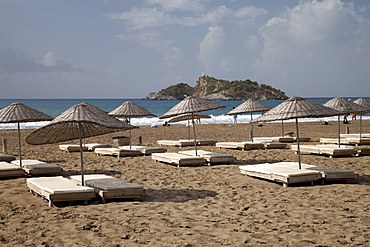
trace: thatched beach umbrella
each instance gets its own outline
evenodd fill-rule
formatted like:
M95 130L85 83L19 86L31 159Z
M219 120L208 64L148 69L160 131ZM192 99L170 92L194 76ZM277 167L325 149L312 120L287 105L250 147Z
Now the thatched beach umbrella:
M360 98L354 101L354 103L355 103L362 106L368 110L365 112L360 113L360 140L362 136L362 115L366 113L369 113L370 111L370 101L367 100L363 98Z
M250 121L251 127L251 136L250 136L252 143L253 141L253 124L252 119L253 121L252 113L255 112L265 112L271 109L272 108L256 100L252 99L248 99L248 100L244 102L226 114L227 115L233 115L237 114L250 113L251 117L251 123Z
M194 114L189 113L180 115L172 118L168 121L170 123L182 121L187 120L188 122L188 138L190 141L190 124L189 122L192 118L193 117L198 120L203 119L211 118L211 117L203 113L197 112L199 113L192 113Z
M132 102L128 101L127 101L109 113L109 115L117 117L124 117L129 119L129 123L130 123L131 117L136 117L151 116L156 117L156 115L150 112L144 108ZM129 140L130 150L131 148L131 128L129 132L130 134Z
M184 114L190 113L192 116L191 120L194 127L193 129L195 154L197 155L196 140L196 135L194 119L194 113L211 110L222 109L226 108L227 107L204 99L198 98L194 96L189 96L180 102L163 115L164 116L158 117L161 119L168 118Z
M13 103L0 111L0 123L17 123L18 131L18 137L19 155L20 165L22 168L22 153L20 133L20 123L31 122L47 121L51 121L53 118L50 116L42 112L21 103L16 102L18 103Z
M308 100L300 97L292 97L287 100L263 114L263 115L252 121L255 122L263 122L279 120L295 119L297 136L298 156L299 169L301 169L300 144L299 141L299 135L298 118L323 117L339 115L342 113L335 110L314 102Z
M343 114L347 115L351 113L355 113L355 114L359 113L366 112L366 108L363 107L355 103L343 98L334 98L323 104L323 105L332 109L339 111ZM338 144L340 148L340 115L338 115Z
M84 170L82 145L82 139L84 138L96 136L110 133L135 128L134 126L127 124L107 114L107 113L96 107L87 103L83 102L68 109L48 124L30 133L26 139L27 143L35 145L56 143L70 140L79 139L80 141L81 176L82 181L82 185L84 185Z

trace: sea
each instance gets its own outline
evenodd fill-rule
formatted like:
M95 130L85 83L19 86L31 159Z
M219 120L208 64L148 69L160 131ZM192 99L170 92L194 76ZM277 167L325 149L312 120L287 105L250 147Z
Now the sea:
M56 117L63 112L72 106L84 102L91 104L107 112L110 112L125 102L130 101L136 103L159 117L145 117L131 118L131 124L136 126L153 125L161 125L169 119L158 119L181 100L153 100L131 99L0 99L0 109L1 109L15 102L19 102L45 113L53 117ZM244 102L245 101L212 101L214 102L227 107L220 110L215 110L203 112L212 118L206 119L201 119L202 124L233 124L233 116L225 115L230 111ZM250 113L240 114L237 117L237 123L247 123L261 115L261 113L256 112L251 115ZM301 122L339 121L337 116L332 117L318 118L305 118L298 120ZM21 123L20 127L24 129L32 128L32 129L41 127L47 124L48 120L41 122L35 122ZM283 100L261 100L260 102L272 108L285 101ZM323 104L333 98L305 98L319 104ZM17 129L17 124L13 123L0 124L0 129ZM366 114L362 116L363 120L370 120L370 114ZM353 101L361 97L359 97L343 97L349 100ZM188 124L186 120L171 124ZM286 120L283 122L290 122L295 120ZM368 100L370 100L370 97L362 97ZM350 116L348 120L352 120Z

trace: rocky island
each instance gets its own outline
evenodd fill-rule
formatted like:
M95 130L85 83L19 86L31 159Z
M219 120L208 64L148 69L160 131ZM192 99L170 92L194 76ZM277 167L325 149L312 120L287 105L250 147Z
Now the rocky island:
M265 84L259 84L256 82L248 79L244 80L240 80L230 81L218 79L208 76L200 76L194 88L185 83L180 83L170 86L155 93L151 93L144 98L144 100L181 100L188 96L195 96L209 100L246 100L250 98L258 100L281 100L288 99L288 96L282 91Z

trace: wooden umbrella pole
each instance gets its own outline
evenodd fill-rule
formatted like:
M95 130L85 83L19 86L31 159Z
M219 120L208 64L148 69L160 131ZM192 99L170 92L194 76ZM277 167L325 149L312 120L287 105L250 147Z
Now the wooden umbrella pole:
M188 127L187 125L188 129L188 140L190 140L190 121L188 118Z
M282 119L282 136L284 136L284 124Z
M84 180L84 172L83 155L83 151L82 146L83 148L82 132L82 123L79 122L78 124L79 130L80 149L80 153L81 169L81 182L83 187L85 185Z
M130 151L132 146L131 141L132 137L131 128L129 131L129 141ZM129 124L131 124L131 119L129 116Z
M194 142L195 154L197 157L197 151L196 138L195 123L194 119L194 115L192 112L192 120L193 128Z
M18 129L18 139L19 151L19 155L20 167L23 167L22 162L22 154L21 143L20 128L20 124L19 122L17 123Z
M341 144L340 135L340 117L338 114L338 142L339 148Z
M299 169L303 169L301 167L301 158L300 149L299 134L298 119L297 117L296 120L296 124L297 140L297 151L298 149L297 153L298 155Z
M253 121L252 111L251 114L251 120L250 125L251 123L251 131L250 135L251 135L250 137L252 144L253 142L254 137L253 139L254 136L253 130L253 126L252 119Z
M362 134L362 113L360 116L360 140L361 142Z

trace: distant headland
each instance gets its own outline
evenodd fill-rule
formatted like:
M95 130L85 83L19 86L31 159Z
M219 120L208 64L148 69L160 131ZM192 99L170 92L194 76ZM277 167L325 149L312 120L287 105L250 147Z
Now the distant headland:
M230 81L218 79L208 76L202 75L198 80L195 87L192 87L185 83L180 83L173 85L161 90L157 93L153 92L147 95L143 100L181 100L188 96L195 96L209 100L246 100L250 98L258 100L284 100L289 98L284 92L280 90L265 84L258 84L257 82L247 79L243 81L241 80Z

